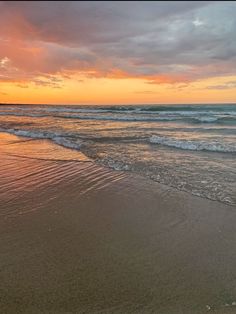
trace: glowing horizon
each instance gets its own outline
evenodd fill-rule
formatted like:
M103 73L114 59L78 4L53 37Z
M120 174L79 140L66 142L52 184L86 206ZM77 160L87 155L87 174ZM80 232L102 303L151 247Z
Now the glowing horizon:
M236 30L236 20L235 15L236 3L231 2L187 1L167 2L163 1L153 2L149 1L125 2L63 1L59 2L23 1L1 1L0 9L0 103L37 104L87 104L110 105L115 104L165 104L236 103L236 44L234 37Z

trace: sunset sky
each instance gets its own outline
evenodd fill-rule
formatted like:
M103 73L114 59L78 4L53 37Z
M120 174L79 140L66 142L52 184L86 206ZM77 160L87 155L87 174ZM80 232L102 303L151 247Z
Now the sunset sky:
M0 5L0 103L90 104L201 103L225 103L236 102L236 2L210 1L176 1L172 2L158 1L117 2L69 1L29 1L6 2L2 1Z

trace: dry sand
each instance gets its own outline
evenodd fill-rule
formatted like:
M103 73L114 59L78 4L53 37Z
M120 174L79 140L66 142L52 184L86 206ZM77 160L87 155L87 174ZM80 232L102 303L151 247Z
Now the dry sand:
M0 313L49 313L148 313L167 314L236 313L236 212L234 207L192 196L130 173L112 171L89 162L82 154L59 147L45 140L28 140L5 134L0 134L0 201Z

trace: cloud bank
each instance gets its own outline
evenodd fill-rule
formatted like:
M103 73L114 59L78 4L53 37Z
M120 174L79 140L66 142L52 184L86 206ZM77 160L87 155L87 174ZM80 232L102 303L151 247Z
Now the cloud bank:
M155 2L149 1L126 2L110 1L80 1L34 1L30 2L24 1L1 1L0 6L0 82L14 82L21 84L32 82L37 85L44 85L54 87L60 87L63 79L79 75L98 78L140 78L151 84L157 84L168 83L172 84L193 82L200 79L215 77L236 75L236 42L235 38L236 28L236 3L232 2L196 1L159 1Z

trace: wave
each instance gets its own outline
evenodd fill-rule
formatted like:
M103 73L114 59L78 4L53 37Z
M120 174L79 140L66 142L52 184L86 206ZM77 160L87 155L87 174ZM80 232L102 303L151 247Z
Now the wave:
M177 108L165 107L146 108L130 107L117 107L110 107L102 108L101 107L95 108L70 108L66 107L58 108L59 107L54 108L48 107L27 108L21 107L16 109L22 111L33 111L31 110L47 113L51 113L55 112L62 113L114 113L123 114L131 113L155 115L193 116L198 115L229 115L236 116L236 107L230 110L224 109L219 110L219 108L215 108L213 111L212 108L197 108L189 107L191 108L181 107ZM11 111L17 108L8 108L6 109Z
M215 123L220 124L231 123L235 124L236 122L235 116L234 115L232 116L203 116L193 117L193 121L199 123Z
M61 116L63 115L59 115L55 116L55 117L71 119L90 120L101 120L120 121L170 121L179 120L179 118L173 117L153 117L127 116L111 116L85 115L86 116L78 115L67 115Z
M45 139L51 139L56 136L58 136L58 134L54 133L38 131L33 131L23 130L11 128L7 129L3 128L0 128L0 132L4 132L12 134L19 136L34 138Z
M78 114L70 115L50 114L41 114L33 113L35 114L25 113L15 113L9 112L11 113L0 112L0 116L10 116L31 117L35 118L42 117L46 117L70 119L91 120L102 120L107 121L105 120L116 121L170 121L179 120L182 118L178 117L153 117L133 116L126 116L128 115L122 116L117 116L87 115L76 115ZM83 113L90 113L85 111L84 111ZM100 113L98 110L96 113ZM61 111L63 112L61 113L67 113L65 112Z
M181 119L178 117L159 117L127 116L128 115L120 116L116 116L88 115L79 115L75 114L71 115L70 114L66 115L60 114L50 114L43 113L45 114L35 113L26 113L6 112L0 112L0 116L10 116L31 117L49 117L70 119L91 120L100 120L121 121L172 121ZM101 113L101 111L96 110L98 111L81 111L81 113ZM67 111L60 111L52 110L52 112L65 113L67 113ZM71 111L72 114L75 111ZM106 113L103 110L102 113Z
M28 117L46 117L49 115L45 114L41 114L33 113L35 114L25 113L9 112L0 112L0 116L16 116L25 117L23 116Z
M75 113L105 113L109 112L116 113L140 111L141 110L134 107L135 108L127 108L111 107L103 108L99 107L95 109L96 108L71 108L65 107L61 108L55 107L57 108L45 107L38 107L33 109L45 112L50 112ZM23 111L31 111L32 109L33 108L28 108L20 107L19 109Z
M199 151L221 152L236 152L236 144L226 143L220 143L216 141L206 142L207 141L197 140L178 140L173 138L162 136L153 135L150 139L149 138L150 143L157 144L165 145L166 146L178 148L186 150Z
M141 121L139 122L151 121L155 122L156 121L183 121L193 123L220 123L218 124L225 123L236 123L236 120L234 116L218 117L204 116L194 117L182 115L176 116L172 115L166 116L163 115L159 116L140 116L137 114L136 116L132 115L128 116L129 115L117 116L87 115L80 115L74 114L70 115L50 114L27 113L5 112L0 112L0 116L13 116L20 117L41 118L50 117L54 118L65 119L93 120L102 121ZM83 112L86 113L88 112Z
M194 119L200 122L210 123L219 121L219 118L215 117L205 116L201 116L203 117L195 117Z
M61 108L43 107L28 108L18 107L13 112L11 107L8 111L4 110L0 111L0 116L14 116L38 118L47 117L63 119L97 120L124 121L173 121L182 121L188 123L203 123L232 124L236 123L236 112L227 110L223 111L218 108L218 111L210 110L198 109L191 107L191 111L184 107L176 108L158 107L147 109L149 108L138 108L136 107L132 108L128 107L124 108L115 107L111 108L71 108L65 107Z
M187 105L156 105L140 107L141 111L150 111L150 112L154 111L165 112L169 111L174 112L178 112L182 111L189 112L198 112L203 110L215 112L217 111L219 112L223 112L227 111L232 112L236 112L236 104L215 104L209 105L204 104L198 105L189 105L185 104Z
M153 135L149 138L140 138L140 140L147 140L153 144L159 144L171 147L187 150L198 151L221 152L232 153L236 152L236 143L222 143L215 141L208 141L208 142L201 140L179 140L171 137L163 136ZM63 134L55 132L37 131L27 130L23 130L11 128L0 128L0 132L4 132L24 137L28 137L38 139L47 139L51 140L57 144L65 147L80 150L84 143L85 139L81 139L72 134ZM137 138L134 139L137 140Z
M44 110L50 112L57 112L68 113L66 112L71 113L97 113L110 112L110 110L104 109L90 109L74 108L76 109L68 108L48 108L45 110L46 109L41 109L42 111Z
M71 148L73 149L80 150L81 146L82 146L83 142L77 139L76 142L72 141L72 139L70 139L60 136L55 136L57 137L53 137L52 140L57 144L63 146L67 148Z
M83 143L80 139L70 138L67 136L63 135L59 133L46 132L38 131L33 131L14 129L8 129L0 128L0 132L4 132L16 135L18 136L27 137L38 139L49 139L56 143L57 144L63 146L67 148L70 148L78 150L80 149Z
M118 115L120 116L113 115L115 116L109 115L75 115L77 114L71 115L54 115L54 117L61 118L73 119L88 120L102 120L107 121L105 120L116 121L131 121L129 122L136 121L158 121L182 121L189 122L212 123L235 122L235 117L229 116L218 117L214 116L200 116L192 117L181 115L176 116L174 115L146 116L142 116L138 114L134 113L137 115Z

